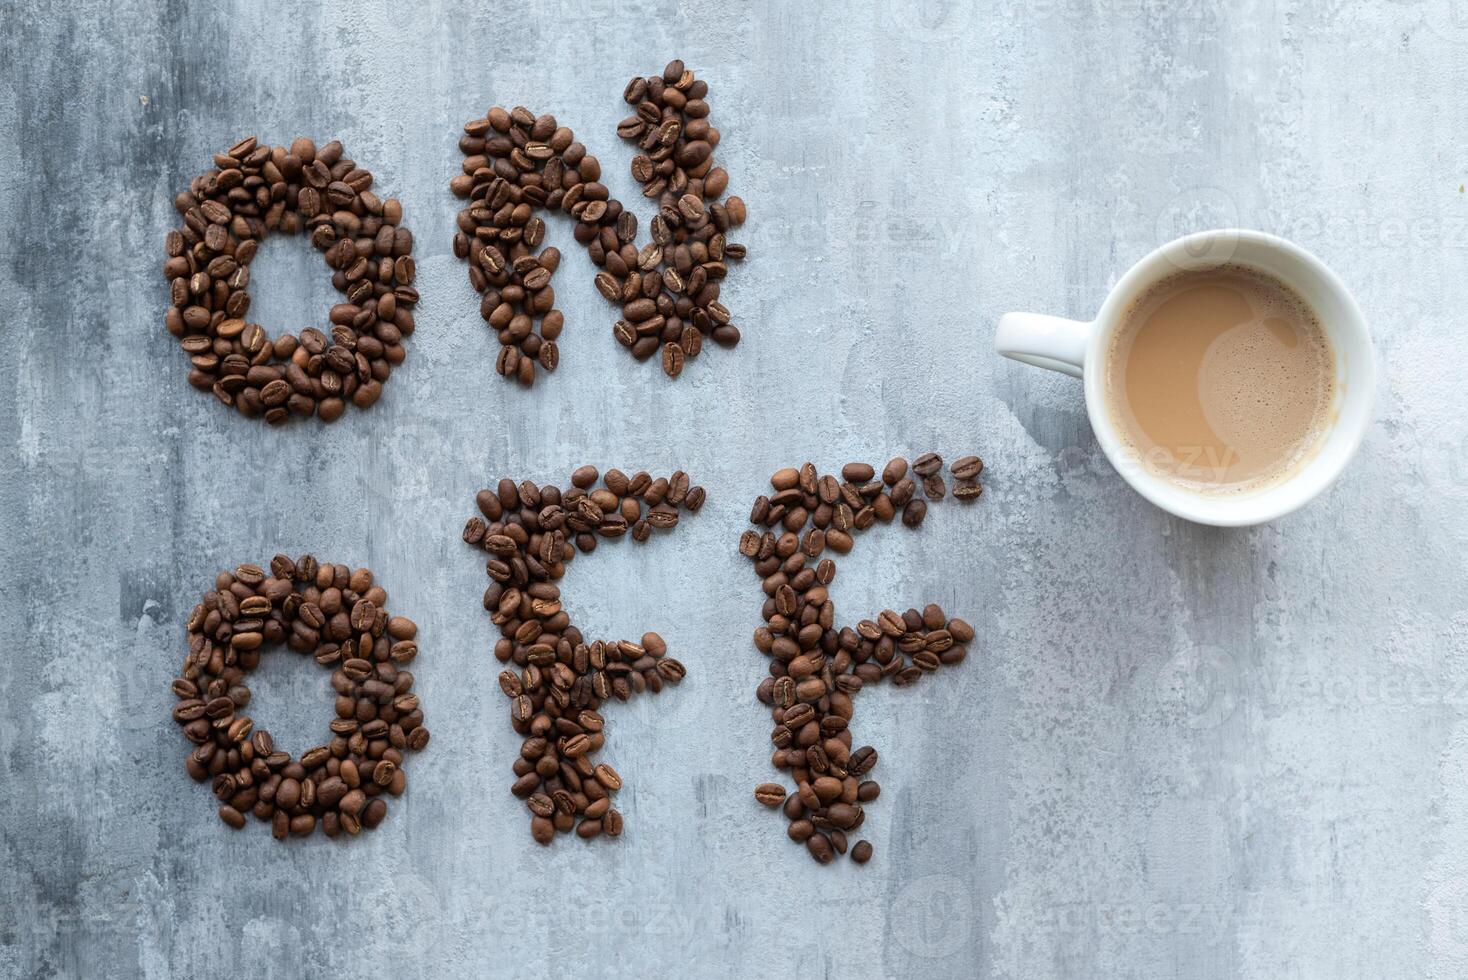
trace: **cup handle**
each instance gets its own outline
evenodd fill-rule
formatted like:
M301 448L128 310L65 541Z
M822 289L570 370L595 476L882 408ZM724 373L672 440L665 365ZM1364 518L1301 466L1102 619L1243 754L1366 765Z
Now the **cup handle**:
M1004 314L1000 319L995 338L996 349L1001 355L1035 366L1061 372L1076 377L1082 377L1086 349L1094 324L1044 314L1014 312Z

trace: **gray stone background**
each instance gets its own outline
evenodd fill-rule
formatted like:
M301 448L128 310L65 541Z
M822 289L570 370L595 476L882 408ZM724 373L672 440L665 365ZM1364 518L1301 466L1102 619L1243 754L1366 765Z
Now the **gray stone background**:
M1136 0L787 4L697 0L303 4L4 0L0 37L0 612L11 645L0 669L0 974L7 976L557 976L1458 977L1468 973L1468 619L1464 613L1468 430L1463 374L1468 218L1459 135L1468 129L1468 5L1461 0ZM1316 251L1353 286L1377 336L1382 369L1377 417L1358 460L1326 498L1273 526L1229 533L1173 521L1132 494L1095 449L1076 382L997 359L991 329L1006 308L1087 316L1130 262L1175 233L1231 223L1282 233ZM749 201L748 258L724 294L747 340L696 360L676 384L623 356L566 221L550 228L568 256L556 286L569 321L561 370L529 392L503 385L452 238L458 127L496 102L553 111L604 159L616 195L636 200L616 125L625 80L679 55L707 80L733 190ZM243 134L336 138L407 206L424 295L408 360L373 411L272 432L185 386L186 360L163 328L162 243L175 190ZM186 745L168 716L187 612L218 568L304 551L377 571L396 610L420 622L419 686L434 738L381 829L354 841L273 843L262 825L231 834L182 768ZM765 667L750 642L761 595L734 542L769 472L809 458L824 466L928 450L986 457L989 491L974 507L936 506L921 533L873 530L844 565L835 594L843 619L934 600L979 627L974 657L914 689L863 693L855 727L881 754L882 798L868 809L873 863L817 868L750 795L769 776L767 718L751 694ZM567 577L568 603L589 633L618 637L659 629L690 670L682 687L611 711L607 757L623 774L624 839L534 847L507 771L517 746L494 675L481 560L457 539L477 488L503 475L551 481L582 463L690 472L710 490L705 511L644 548L604 548ZM335 293L305 239L270 241L256 264L256 318L273 330L321 323ZM321 740L329 710L325 671L278 652L257 672L253 715L296 752Z

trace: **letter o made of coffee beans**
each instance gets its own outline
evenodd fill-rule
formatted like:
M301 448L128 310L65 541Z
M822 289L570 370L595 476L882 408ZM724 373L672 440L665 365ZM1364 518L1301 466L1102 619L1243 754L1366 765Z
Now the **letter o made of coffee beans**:
M186 770L195 781L209 783L219 803L218 817L231 828L244 828L247 813L271 824L275 838L309 835L319 827L330 838L376 827L387 814L387 798L401 795L406 787L405 752L424 749L430 739L408 667L417 653L415 623L386 612L387 595L368 570L319 563L309 555L293 560L281 554L271 561L269 572L251 564L221 573L188 618L189 653L172 687L177 699L172 716L195 747L186 758ZM336 696L329 740L296 758L282 749L244 713L251 700L247 680L266 647L281 643L331 669Z
M191 359L188 382L244 415L273 425L315 414L328 423L340 417L348 403L364 409L376 402L392 370L405 359L404 339L414 331L413 306L417 301L411 231L401 226L402 206L396 199L382 199L371 192L372 174L344 156L341 143L334 141L320 147L302 137L288 147L259 144L250 136L214 157L214 167L196 178L174 200L184 224L167 235L164 271L172 295L165 325ZM267 234L303 232L324 256L333 284L345 300L331 308L327 328L310 327L271 338L260 324L249 322L251 261Z
M501 634L493 653L505 667L498 680L509 702L510 723L524 741L512 768L515 778L510 791L527 804L532 839L544 845L572 829L583 839L621 836L624 819L611 800L623 781L613 767L591 759L607 740L602 706L680 682L686 671L658 634L649 631L638 640L586 640L563 606L557 584L575 555L593 552L600 542L628 537L643 543L654 530L670 530L679 523L680 511L698 511L706 494L681 471L657 480L644 471L630 476L614 468L602 476L593 465L574 470L569 488L502 479L495 489L484 489L475 497L481 516L470 517L462 533L463 541L489 555L485 569L491 581L482 602Z
M712 159L721 135L709 122L708 86L676 59L659 75L631 79L623 95L636 112L618 125L618 135L639 147L630 169L658 210L651 221L651 241L637 247L638 217L609 195L598 160L553 115L496 107L464 126L462 172L449 182L453 194L470 202L459 214L454 253L467 261L470 283L481 296L480 312L502 346L495 367L500 375L530 386L539 372L556 370L564 316L556 307L552 280L562 256L555 246L542 247L546 233L542 212L563 212L576 220L574 236L599 268L594 284L607 300L620 305L622 315L613 328L614 339L641 362L658 354L665 374L677 378L687 361L700 355L705 338L730 348L741 336L719 296L730 260L744 257L745 246L727 241L727 233L744 222L747 208L739 196L722 200L729 174Z
M849 554L855 533L898 518L908 528L918 528L930 502L948 495L940 457L930 452L911 461L896 457L880 473L866 463L847 463L839 477L819 474L812 463L778 470L771 478L772 492L756 499L738 550L752 561L763 587L762 624L754 633L754 645L769 658L768 675L758 688L757 698L772 710L773 765L788 774L796 789L772 781L755 787L754 798L765 806L784 810L789 838L805 845L812 858L822 864L848 852L848 839L864 825L865 807L879 796L880 785L868 777L879 757L871 745L853 749L852 722L856 697L865 686L887 679L904 686L963 660L975 632L964 620L948 617L936 603L901 613L889 609L852 626L839 626L828 589L838 568L827 552ZM967 455L951 464L954 498L970 502L981 495L982 460ZM861 865L872 857L872 844L862 839L849 848L852 859Z

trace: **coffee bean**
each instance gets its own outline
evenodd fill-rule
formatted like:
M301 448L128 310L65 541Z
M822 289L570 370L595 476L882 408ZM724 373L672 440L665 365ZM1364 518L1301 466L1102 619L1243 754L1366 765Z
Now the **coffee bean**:
M918 456L912 463L912 471L922 478L938 473L942 466L942 459L938 454L929 452Z
M976 499L983 493L983 485L976 483L958 483L953 489L953 494L955 498L963 501L971 501Z
M166 236L164 273L170 285L171 304L164 323L192 360L188 383L247 416L273 425L313 413L328 423L342 416L348 401L362 409L376 403L384 382L405 357L404 339L413 333L417 290L413 287L412 234L401 225L402 207L396 200L383 201L369 191L373 176L344 156L339 142L317 149L312 141L300 138L289 147L258 145L251 136L214 158L215 167L195 178L173 201L184 225ZM248 322L250 265L267 234L309 232L313 246L323 252L343 301L328 311L329 333L312 326L271 339L258 324Z
M598 160L551 116L497 107L464 126L462 172L450 179L450 190L467 202L458 217L453 245L481 299L480 312L501 345L496 372L524 384L533 384L540 369L553 372L560 359L555 341L565 321L555 304L553 280L561 255L553 246L540 250L545 230L542 211L568 213L576 222L574 236L599 268L593 283L602 295L625 310L613 329L615 340L642 361L662 351L661 364L669 378L680 375L686 360L699 356L705 335L731 347L740 335L719 299L720 283L727 272L726 259L743 257L743 246L726 242L726 233L745 219L744 203L737 198L718 203L727 186L728 173L712 164L719 133L708 124L708 102L686 93L707 90L706 84L681 67L671 85L658 76L633 79L623 91L637 111L617 126L618 135L639 145L630 170L657 209L646 246L637 247L637 217L609 195Z
M600 764L595 767L594 773L598 781L606 790L613 791L620 789L622 784L620 777L610 765Z
M950 470L955 479L963 481L975 480L981 473L984 465L982 460L977 455L969 455L960 458L951 464Z
M827 809L827 820L836 827L842 829L849 829L857 824L864 818L862 807L842 802L836 802Z
M295 560L276 555L268 574L256 565L244 565L220 574L187 619L188 647L181 674L171 685L178 700L173 714L194 746L185 766L195 780L210 780L215 795L226 802L219 815L230 827L243 827L246 810L271 826L275 838L309 835L320 825L331 837L344 828L350 835L379 824L388 810L378 793L401 794L407 785L402 750L423 748L429 739L418 697L411 693L413 675L398 666L412 657L400 649L413 646L418 627L410 620L385 613L386 594L368 570L321 564L308 555ZM309 749L296 761L240 711L251 702L245 678L258 664L264 650L280 642L332 669L331 682L336 700L330 743Z
M788 467L776 471L771 477L771 485L778 494L795 489L800 481L800 469L793 467Z
M622 818L609 801L624 781L612 766L591 761L606 741L602 705L679 683L687 672L658 633L647 632L636 641L588 641L567 615L557 583L576 554L593 551L601 539L624 537L643 540L654 531L676 526L681 508L692 511L705 496L681 470L663 480L642 472L630 477L616 468L607 471L599 488L597 467L576 468L567 487L501 480L496 488L482 490L474 497L484 526L463 540L490 555L486 568L490 581L482 602L501 634L493 653L504 667L498 683L510 701L510 724L522 738L521 753L512 766L512 794L528 801L532 838L543 845L574 829L583 838L621 835Z
M763 805L773 808L779 806L785 801L786 791L780 784L766 783L756 787L754 794L757 801Z
M879 616L877 621L881 632L889 636L900 637L906 632L906 625L901 615L892 610L884 610Z
M885 677L901 687L963 661L973 628L931 603L922 609L887 609L850 627L838 626L828 587L835 577L836 563L823 552L845 553L853 546L853 533L902 512L904 525L916 528L925 517L928 501L917 496L907 461L899 457L886 464L879 480L872 466L854 462L843 467L840 479L820 475L810 463L778 470L771 476L771 495L758 497L750 513L752 528L741 533L738 550L754 563L760 578L763 624L754 634L755 646L769 658L769 676L759 686L756 697L772 711L772 763L792 776L797 791L787 796L781 783L763 783L754 790L757 802L781 810L789 822L787 833L822 864L847 853L848 837L865 823L864 805L877 800L881 786L864 777L879 761L872 746L852 747L851 722L856 694ZM925 454L912 466L924 482L924 495L940 499L945 493L937 454ZM871 858L872 845L863 839L849 850L859 864Z
M662 364L664 372L670 377L676 377L682 372L684 361L684 354L682 348L677 343L668 343L663 346L662 353Z

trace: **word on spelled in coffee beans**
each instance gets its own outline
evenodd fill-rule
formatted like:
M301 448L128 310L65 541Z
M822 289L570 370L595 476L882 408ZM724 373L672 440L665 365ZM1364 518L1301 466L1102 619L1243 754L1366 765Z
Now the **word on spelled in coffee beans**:
M412 308L417 300L411 232L401 226L402 206L396 199L381 199L370 191L374 176L346 156L336 140L318 148L310 139L296 139L290 147L261 145L250 136L214 157L214 167L196 178L174 201L184 226L167 234L164 271L172 293L165 326L191 358L190 384L249 417L280 425L291 417L316 415L328 423L342 416L348 402L364 409L378 400L385 380L406 355L402 340L414 330ZM271 338L260 324L248 322L251 261L268 234L307 232L314 247L325 255L334 286L346 301L331 307L329 332L313 327Z
M532 385L539 371L554 371L559 361L558 343L565 317L556 307L552 278L562 261L559 249L543 245L547 231L539 212L564 212L576 220L574 236L599 268L594 285L608 300L622 307L612 335L640 361L659 353L666 375L678 377L686 361L699 355L705 338L732 348L741 335L719 298L728 260L744 257L744 246L726 241L726 233L746 220L745 203L738 196L722 201L729 175L712 160L721 134L709 123L708 85L675 60L659 75L631 79L623 96L636 112L618 125L618 134L639 148L630 170L659 209L651 220L651 241L637 247L638 217L609 195L598 160L553 115L496 107L464 126L462 173L450 180L451 191L470 202L459 214L454 253L468 262L469 281L481 297L480 312L502 345L495 368L500 375Z
M404 751L424 749L430 739L407 666L417 654L415 623L386 613L387 595L368 570L321 563L309 554L295 560L278 554L267 571L250 564L221 574L188 618L189 649L173 690L178 699L172 714L195 747L186 758L186 770L195 781L211 781L220 819L235 830L244 827L247 813L271 823L276 839L310 834L319 826L329 838L378 826L387 813L386 796L400 796L405 789ZM267 646L280 643L332 669L331 684L337 695L329 742L306 750L298 759L277 747L268 731L256 728L244 710L251 700L246 680Z
M569 489L501 480L496 490L481 490L476 499L481 515L469 519L461 535L467 543L488 552L487 571L491 581L482 602L502 634L495 647L495 658L507 666L498 679L510 703L510 721L523 740L514 770L513 794L527 802L532 839L548 845L558 833L574 830L583 838L621 835L624 819L612 805L612 795L623 783L613 766L591 761L606 739L602 705L680 682L686 671L656 632L645 633L640 640L586 640L563 606L557 582L576 553L592 553L600 540L627 537L642 543L653 531L675 528L682 510L697 511L706 495L680 471L656 480L643 471L631 476L612 468L602 478L593 465L574 470Z
M889 609L854 626L838 626L829 590L837 565L825 552L843 555L852 550L854 533L898 517L905 526L916 529L926 516L927 501L941 500L947 493L940 456L929 452L912 461L892 459L879 475L871 465L852 462L841 469L841 477L819 475L812 463L780 470L771 477L772 493L757 498L739 546L762 580L764 625L754 631L755 646L769 658L769 676L758 686L757 698L772 709L773 766L789 773L796 791L774 781L757 786L753 795L761 805L784 809L790 839L804 844L815 861L823 864L848 851L848 840L865 822L864 806L879 797L880 785L867 777L879 759L871 745L852 749L851 723L855 698L864 686L888 678L900 686L962 661L975 632L963 619L949 618L937 604L900 613ZM980 458L968 455L951 464L954 497L973 501L982 493ZM863 839L850 848L851 859L865 864L874 849Z

